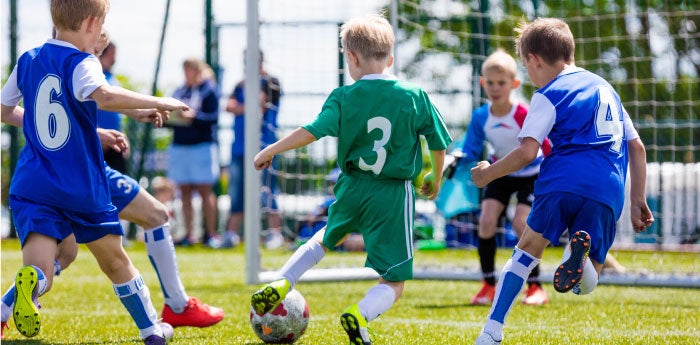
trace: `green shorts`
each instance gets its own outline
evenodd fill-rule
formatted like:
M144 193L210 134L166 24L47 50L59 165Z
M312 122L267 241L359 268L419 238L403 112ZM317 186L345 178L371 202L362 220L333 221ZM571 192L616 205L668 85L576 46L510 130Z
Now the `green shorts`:
M413 244L412 240L415 198L415 194L411 180L379 180L367 175L357 174L341 174L334 189L336 201L329 207L328 222L323 242L327 248L334 248L347 234L358 232L363 235L367 256L365 266L373 269L383 278L388 281L405 281L413 278Z

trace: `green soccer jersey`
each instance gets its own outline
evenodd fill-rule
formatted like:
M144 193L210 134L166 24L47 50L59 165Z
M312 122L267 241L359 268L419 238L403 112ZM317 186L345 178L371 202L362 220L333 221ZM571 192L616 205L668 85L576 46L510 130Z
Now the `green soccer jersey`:
M332 92L324 104L321 112L313 122L303 127L319 139L325 136L338 137L338 164L344 172L354 171L372 174L380 179L391 179L412 180L420 174L422 166L422 153L420 145L420 135L424 136L430 150L445 150L452 140L440 113L433 105L425 91L410 83L397 80L394 76L382 75L369 75L351 85L339 87Z

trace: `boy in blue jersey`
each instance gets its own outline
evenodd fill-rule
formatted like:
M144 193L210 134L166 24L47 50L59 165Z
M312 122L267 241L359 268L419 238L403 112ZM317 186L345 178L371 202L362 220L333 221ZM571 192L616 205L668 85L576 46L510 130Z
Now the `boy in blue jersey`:
M205 304L195 297L188 296L180 279L170 228L168 208L146 191L132 178L119 172L106 164L105 167L110 190L111 199L120 217L143 227L147 253L156 272L165 300L165 304L161 315L162 321L174 327L186 326L199 327L209 327L223 320L224 314L222 309ZM74 261L78 253L78 247L74 236L70 235L62 240L59 244L54 266L54 276L59 275ZM123 134L119 131L97 128L98 134L103 147L108 147L119 153L128 148L128 143ZM7 323L11 315L14 304L15 285L13 284L2 297L0 320L2 324L0 331L0 339L4 339L4 329L9 328ZM21 122L15 125L21 126Z
M367 327L368 323L387 311L401 297L405 281L413 278L413 232L415 192L411 181L421 173L422 161L420 136L424 136L431 153L431 174L425 177L421 193L434 200L440 189L445 150L452 141L441 115L431 102L426 92L412 84L398 80L387 72L393 62L394 35L391 26L386 19L378 15L350 19L342 25L340 36L350 75L356 83L335 89L328 97L315 121L296 130L258 153L253 161L257 170L268 168L276 154L307 145L325 136L338 137L338 163L342 171L334 188L337 199L329 208L327 226L318 232L292 255L279 272L280 279L264 286L252 295L251 305L260 316L275 308L304 273L324 257L327 250L343 242L353 232L361 232L366 247L367 259L365 265L374 269L380 276L378 284L371 288L362 300L344 310L339 321L349 337L350 344L361 345L371 344Z
M567 24L562 19L540 18L529 24L523 23L517 30L516 51L527 69L532 83L540 89L531 98L529 114L518 137L520 146L493 164L483 161L472 169L472 177L477 186L483 186L495 179L520 169L534 160L546 136L552 143L552 152L543 160L538 180L535 184L535 197L525 233L521 236L512 256L502 269L490 313L476 344L501 344L504 321L531 270L540 262L545 248L569 228L570 244L565 251L562 263L555 272L554 287L558 292L591 293L596 286L606 255L615 237L617 220L622 210L625 196L625 181L629 162L631 190L630 195L632 226L637 233L647 228L654 220L645 198L646 165L645 148L612 86L600 77L574 65L574 38Z
M109 5L107 0L52 0L50 4L52 20L56 30L56 38L21 55L2 92L1 118L4 123L15 123L21 116L26 144L20 155L10 188L10 205L22 248L24 266L17 273L15 283L17 287L13 314L17 328L24 335L30 337L37 335L41 325L37 299L50 289L53 277L54 260L61 240L73 234L78 243L86 243L103 271L113 283L114 290L138 327L140 335L146 344L164 344L166 336L172 335L171 327L158 324L157 315L150 299L150 292L121 246L122 231L116 210L110 199L101 147L96 131L96 113L98 108L120 111L124 109L144 109L129 115L140 121L160 126L168 111L188 109L187 105L174 99L148 96L111 86L106 81L99 62L92 54L84 53L97 45ZM18 106L20 100L24 100L24 108Z

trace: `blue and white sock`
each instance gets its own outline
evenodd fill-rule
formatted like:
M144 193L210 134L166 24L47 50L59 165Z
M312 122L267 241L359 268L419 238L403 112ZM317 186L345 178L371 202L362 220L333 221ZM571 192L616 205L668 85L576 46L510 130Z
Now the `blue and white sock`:
M362 300L357 304L361 314L364 316L367 322L375 319L380 315L385 312L394 304L396 297L395 290L386 284L378 284L370 289Z
M169 222L158 227L144 231L146 247L149 259L157 274L164 297L165 303L176 313L181 313L187 305L189 298L180 279L175 250L171 235Z
M122 284L113 284L114 291L131 316L139 329L140 337L144 339L151 335L157 335L162 337L163 333L161 328L157 323L157 313L152 304L148 287L144 283L142 276L138 274L134 279Z
M0 321L7 322L11 316L14 304L15 284L14 286L14 282L11 286L2 297L2 302L0 305Z
M510 311L520 292L527 278L534 267L541 261L517 247L516 246L511 257L504 266L499 277L496 289L495 298L489 314L487 322L482 332L490 334L495 340L499 341L503 339L502 330L504 321Z
M315 240L311 239L298 248L288 260L284 264L280 271L281 276L289 281L292 289L303 274L309 269L319 262L325 255L325 251L322 245Z

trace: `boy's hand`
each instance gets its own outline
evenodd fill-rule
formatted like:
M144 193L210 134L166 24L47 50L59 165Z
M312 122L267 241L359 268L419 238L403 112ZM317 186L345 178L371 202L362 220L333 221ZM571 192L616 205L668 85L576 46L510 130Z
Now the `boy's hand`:
M154 127L158 128L163 126L163 124L169 117L169 112L164 110L154 109L134 109L136 110L127 111L131 116L139 122L148 123L153 123Z
M487 169L491 164L487 161L479 161L476 166L471 169L471 174L473 182L479 187L481 188L487 185L491 181L488 176Z
M634 199L630 208L631 214L631 220L634 231L638 233L642 232L654 222L654 218L652 213L645 200L637 201L635 203Z
M116 130L99 128L97 130L98 136L102 145L103 149L111 148L117 152L127 153L129 149L129 144L127 139L124 134Z
M431 171L430 173L426 174L423 179L423 183L420 189L420 193L428 198L428 199L433 200L437 197L440 189L441 181L435 181L435 177Z
M269 154L268 155L267 150L261 150L254 158L254 165L256 170L262 170L270 167L274 155Z

